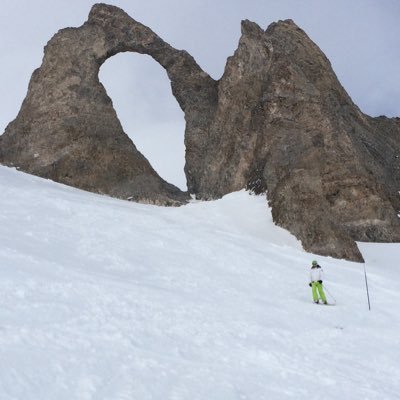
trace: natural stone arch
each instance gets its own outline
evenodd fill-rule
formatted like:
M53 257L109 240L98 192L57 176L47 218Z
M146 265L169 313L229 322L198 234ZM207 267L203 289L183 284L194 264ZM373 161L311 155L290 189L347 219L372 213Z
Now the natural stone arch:
M119 8L102 4L96 4L92 9L89 15L88 23L101 27L101 31L107 33L103 48L99 55L100 62L119 52L128 51L149 55L165 69L170 80L172 92L179 104L185 115L186 125L185 131L186 157L185 173L187 178L187 185L190 193L200 193L201 189L197 177L203 174L203 169L198 166L204 164L205 156L203 152L207 147L209 129L218 105L218 83L202 70L191 55L183 50L177 50L164 41L150 29L132 18ZM218 196L207 196L199 195L203 197L220 197Z
M124 132L113 107L112 103L98 77L99 69L106 59L120 52L129 51L148 54L167 69L169 75L173 78L179 73L194 69L198 66L187 53L175 50L164 42L148 28L135 21L119 8L98 3L92 8L87 22L80 27L61 29L46 45L42 66L33 73L26 98L16 119L9 124L1 138L0 161L5 164L18 166L21 170L87 190L108 194L117 197L158 204L183 204L189 196L161 179ZM180 85L172 88L178 99L185 98ZM180 101L181 106L188 107L184 99ZM206 80L207 76L202 75L199 80ZM190 90L190 84L185 90Z
M362 257L354 241L400 241L400 226L396 211L400 209L398 192L400 183L399 152L400 123L398 119L372 118L361 113L340 84L324 54L293 21L289 20L271 24L266 31L250 21L242 21L242 35L234 55L229 57L222 78L216 81L203 71L187 52L174 49L148 28L134 20L117 7L100 4L93 7L85 24L78 28L63 29L52 38L46 47L42 66L33 73L27 96L15 121L10 123L0 141L0 163L14 165L25 171L89 190L138 201L162 204L183 204L189 196L162 180L123 132L111 102L98 78L99 67L108 58L120 52L130 51L150 55L167 70L173 93L185 114L186 174L189 192L203 199L212 199L247 186L261 193L268 189L268 200L275 223L287 229L300 239L305 249L320 254L360 261Z

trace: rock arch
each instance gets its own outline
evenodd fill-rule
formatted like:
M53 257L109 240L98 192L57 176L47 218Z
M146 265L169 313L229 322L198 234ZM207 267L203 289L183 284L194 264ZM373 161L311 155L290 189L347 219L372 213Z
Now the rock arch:
M400 224L396 213L400 208L398 192L400 185L400 119L372 118L361 113L340 84L324 54L292 20L286 20L271 24L266 31L250 21L242 21L242 35L234 55L229 57L222 78L216 81L203 71L186 51L174 49L148 28L133 19L119 8L99 3L91 10L87 21L81 27L62 29L47 44L42 66L33 73L27 96L16 119L10 123L0 141L0 163L17 166L25 171L85 189L142 202L177 205L187 202L188 195L162 180L123 132L111 102L98 78L99 67L108 58L120 52L130 51L149 55L165 68L171 83L172 91L185 114L186 174L189 192L203 199L217 198L227 193L247 187L259 192L267 191L275 223L287 229L302 241L304 248L318 254L358 261L363 260L355 241L400 241Z
M178 205L187 202L188 194L162 180L124 132L113 107L112 103L98 77L100 66L110 57L118 53L128 51L149 54L167 70L169 75L173 77L184 69L197 69L194 60L184 52L178 52L165 43L148 28L135 21L119 8L102 4L93 7L85 24L80 27L61 29L46 45L42 66L33 73L26 98L16 119L8 125L0 140L0 161L8 165L14 165L24 171L87 190L136 201L167 205ZM177 87L174 92L180 93L181 88ZM177 54L181 55L178 62Z

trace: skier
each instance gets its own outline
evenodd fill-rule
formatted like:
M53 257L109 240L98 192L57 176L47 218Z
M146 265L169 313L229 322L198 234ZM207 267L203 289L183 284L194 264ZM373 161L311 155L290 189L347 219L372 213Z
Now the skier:
M324 293L322 284L323 280L323 271L321 267L316 260L313 260L312 263L310 274L310 281L309 286L312 287L312 292L314 303L318 304L319 302L319 298L321 299L323 304L328 304Z

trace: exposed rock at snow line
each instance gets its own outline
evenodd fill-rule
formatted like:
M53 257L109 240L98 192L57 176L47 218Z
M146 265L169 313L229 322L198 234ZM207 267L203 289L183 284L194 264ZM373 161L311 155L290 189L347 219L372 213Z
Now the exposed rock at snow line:
M118 52L131 51L150 55L167 70L173 93L185 114L186 174L189 191L202 199L213 199L246 187L258 193L267 192L275 223L287 229L300 239L305 249L319 254L359 261L363 261L355 241L400 241L400 226L397 213L400 208L399 190L400 178L400 125L398 119L372 118L363 114L343 89L324 54L292 20L272 23L265 32L254 22L244 21L238 48L228 60L223 76L217 82L201 69L187 52L174 49L148 28L134 20L117 7L98 4L92 8L87 22L82 27L65 29L56 34L46 47L42 66L32 76L28 93L17 118L7 128L0 140L0 162L74 186L119 197L162 204L181 204L187 196L160 178L123 132L110 100L98 79L98 69L105 60Z
M188 194L162 180L124 132L113 107L112 102L98 78L99 68L106 59L119 52L126 51L145 52L146 46L170 50L151 30L136 22L120 9L110 6L98 5L93 7L87 22L82 27L62 29L50 40L45 49L42 66L33 73L26 98L16 119L8 125L5 132L0 138L0 162L10 166L15 166L24 171L86 190L141 202L163 205L183 205L189 198Z
M242 22L242 35L236 53L228 59L224 74L219 82L217 107L208 129L203 132L207 139L200 150L205 156L201 163L187 157L187 170L196 171L188 176L188 187L201 198L214 198L245 187L261 192L267 190L274 221L291 232L302 241L304 248L315 253L357 261L363 261L355 241L374 241L391 242L400 240L400 228L397 212L400 208L398 192L399 188L399 168L400 134L398 121L374 119L362 114L339 83L328 60L321 51L292 20L275 22L265 31L249 21ZM193 135L187 131L186 143L189 149Z

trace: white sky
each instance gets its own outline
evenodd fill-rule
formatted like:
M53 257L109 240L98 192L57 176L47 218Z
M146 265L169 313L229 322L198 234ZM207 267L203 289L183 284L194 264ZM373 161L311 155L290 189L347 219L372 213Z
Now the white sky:
M187 50L210 75L217 79L222 75L226 60L236 49L240 33L240 21L246 18L256 22L264 29L273 21L289 18L293 19L327 55L342 84L362 111L373 116L381 115L400 116L400 49L399 45L400 29L400 0L278 0L189 0L185 1L173 0L121 0L107 2L122 8L135 19L148 26L174 47ZM184 124L183 115L171 93L167 76L161 67L147 56L124 53L116 56L106 62L101 71L100 77L111 97L126 132L157 170L163 170L167 179L182 187L183 172L176 178L177 161L183 169L183 136ZM43 47L56 31L67 26L80 26L85 20L94 1L80 0L2 0L0 13L0 107L0 134L17 114L27 90L28 83L33 70L40 66L43 53ZM161 153L169 154L163 157Z

